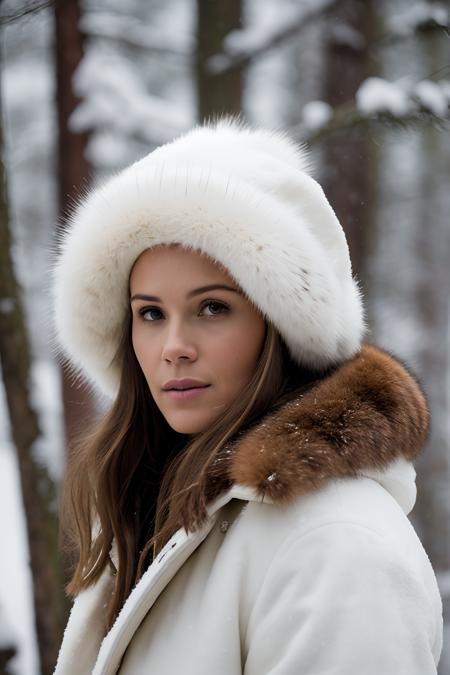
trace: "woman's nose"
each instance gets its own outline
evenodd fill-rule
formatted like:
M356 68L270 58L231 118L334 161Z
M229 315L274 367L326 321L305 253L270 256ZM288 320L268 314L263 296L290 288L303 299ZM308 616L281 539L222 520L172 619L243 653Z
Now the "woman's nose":
M162 352L162 358L168 361L172 362L182 358L187 358L194 361L197 357L197 349L194 344L192 338L184 327L178 324L169 328L167 332Z

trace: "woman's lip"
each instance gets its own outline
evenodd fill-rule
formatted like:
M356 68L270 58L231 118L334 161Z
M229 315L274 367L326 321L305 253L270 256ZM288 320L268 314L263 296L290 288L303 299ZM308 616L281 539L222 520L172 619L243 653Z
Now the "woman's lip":
M173 399L178 400L182 400L194 398L200 395L203 390L207 389L210 385L205 386L197 387L180 390L170 389L165 392Z

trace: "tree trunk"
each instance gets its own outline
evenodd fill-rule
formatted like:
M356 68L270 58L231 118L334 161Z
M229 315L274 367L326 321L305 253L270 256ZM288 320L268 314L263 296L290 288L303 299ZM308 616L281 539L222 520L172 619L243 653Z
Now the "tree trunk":
M1 160L0 227L0 359L13 443L16 448L27 531L34 599L35 619L42 674L48 675L52 673L57 656L66 618L66 602L63 589L63 582L57 551L57 539L58 531L55 510L56 495L54 486L45 468L35 457L33 447L40 435L37 416L30 403L29 388L30 364L31 357L20 292L13 265L6 174L4 164ZM0 154L3 161L3 147L2 126L0 123Z
M54 8L55 26L56 100L58 119L58 169L57 173L59 185L59 211L61 215L61 227L64 227L63 218L70 210L78 193L87 186L90 175L90 166L85 155L88 136L84 133L73 133L69 128L69 119L79 102L73 91L72 84L73 75L83 56L83 40L78 26L81 14L78 0L57 1ZM86 386L75 382L66 367L62 365L63 397L66 435L69 446L80 431L93 416L95 409L93 398Z
M11 672L9 669L9 664L12 658L16 655L16 651L14 647L5 647L0 649L0 675L7 675Z
M448 497L450 470L449 412L450 404L449 383L450 305L448 291L448 262L450 258L450 230L448 224L448 158L450 143L437 130L428 128L422 132L419 171L419 205L415 236L416 264L415 297L421 334L426 337L418 343L416 352L422 381L428 396L431 413L430 435L425 451L417 461L417 502L413 514L413 520L439 580L450 579L450 504ZM424 52L423 56L428 72L433 73L445 59L446 45L440 55L439 49L442 42L432 33L422 41ZM447 626L450 622L450 602L449 583L444 581L442 594L444 622ZM450 646L445 639L439 670L440 674L448 673L450 665Z
M350 250L353 270L365 286L367 281L366 259L368 251L372 246L371 238L374 234L373 214L374 208L374 173L376 164L375 147L367 137L367 132L356 130L335 135L324 143L326 171L323 180L325 191L345 231ZM327 17L328 36L326 49L325 70L325 100L333 107L352 101L362 81L372 74L368 48L374 28L374 10L372 0L349 0L336 6Z
M221 75L215 75L208 72L207 65L208 58L222 51L223 38L231 31L240 27L242 6L242 0L227 0L227 2L213 2L209 0L197 0L197 43L196 70L198 113L198 117L200 121L211 116L224 113L239 113L241 109L242 87L242 76L240 68Z

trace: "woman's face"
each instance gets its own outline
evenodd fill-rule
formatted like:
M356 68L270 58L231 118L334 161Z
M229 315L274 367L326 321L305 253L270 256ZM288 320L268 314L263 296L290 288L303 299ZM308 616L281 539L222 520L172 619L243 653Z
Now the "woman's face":
M185 434L196 434L204 430L232 404L253 375L265 336L265 322L261 314L244 296L236 283L223 268L201 253L172 245L157 247L144 251L135 263L130 276L130 299L132 311L132 338L133 348L155 402L168 423L175 431ZM191 378L206 386L179 392L164 389L171 379Z

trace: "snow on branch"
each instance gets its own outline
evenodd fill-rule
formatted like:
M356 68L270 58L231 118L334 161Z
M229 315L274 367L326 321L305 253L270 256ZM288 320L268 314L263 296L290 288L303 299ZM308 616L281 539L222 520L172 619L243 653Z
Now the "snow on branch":
M449 28L449 11L447 6L442 3L419 2L410 6L404 11L390 19L388 26L393 36L397 36L404 37L418 33L436 29Z
M123 139L133 139L152 145L157 145L168 141L191 126L193 121L189 112L185 107L152 95L146 89L145 84L131 62L108 50L95 49L86 54L75 74L73 84L76 95L80 97L81 102L72 114L70 120L70 127L74 132L93 131L100 132L101 138L94 139L89 144L94 155L93 161L100 164L113 165L123 160ZM109 133L108 141L104 140Z
M430 112L437 117L446 118L450 99L450 81L435 82L431 80L425 80L415 83L409 77L393 82L388 81L381 78L372 77L363 81L356 94L356 101L357 107L362 113L371 114L381 112L389 112L394 116L401 117L422 110Z
M293 8L289 13L285 10L278 24L272 24L267 28L257 24L251 27L231 31L224 39L222 52L209 57L206 64L207 70L211 75L221 75L248 64L251 60L276 47L297 33L324 12L339 4L340 0L305 0L300 7Z
M105 12L86 12L82 17L80 23L80 30L86 37L106 39L122 43L128 46L140 48L152 53L163 56L171 56L185 58L189 57L194 48L193 40L188 34L172 33L157 31L153 28L130 16L124 17Z
M450 37L450 13L447 7L442 4L417 3L401 14L395 16L388 21L386 25L387 29L386 33L377 37L371 42L369 46L378 49L382 48L390 44L395 44L413 37L427 36L444 33L448 37Z
M76 73L74 79L74 91L83 100L71 116L70 124L72 129L77 132L112 126L116 129L128 134L132 133L136 128L141 129L146 126L161 125L166 131L168 138L184 130L190 122L180 107L149 94L134 68L127 60L107 53L90 56L86 55Z
M302 112L302 122L293 129L294 133L303 139L313 142L340 131L371 126L378 124L388 126L406 127L421 124L433 124L439 128L446 127L449 119L450 93L450 81L446 80L435 82L431 80L424 80L414 83L408 78L393 82L373 77L365 80L356 93L355 102L334 108L322 101L312 101L305 105Z

